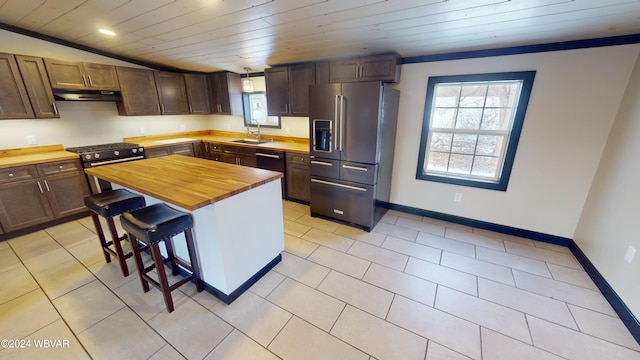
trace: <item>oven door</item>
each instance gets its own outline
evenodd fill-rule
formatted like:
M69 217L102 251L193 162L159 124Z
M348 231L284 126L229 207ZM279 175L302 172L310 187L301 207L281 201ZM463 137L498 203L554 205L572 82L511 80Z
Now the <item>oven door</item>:
M100 193L105 191L112 190L112 186L110 182L106 181L90 175L86 175L92 192L94 194ZM116 159L106 160L101 161L99 160L83 163L84 168L90 168L107 165L137 160L144 159L143 155L138 156L130 157Z

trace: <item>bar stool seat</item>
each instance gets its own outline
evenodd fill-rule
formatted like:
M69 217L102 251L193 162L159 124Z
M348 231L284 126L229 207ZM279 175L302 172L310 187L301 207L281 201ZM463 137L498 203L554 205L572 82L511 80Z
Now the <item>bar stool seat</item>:
M91 212L92 219L102 247L106 262L111 262L111 255L118 257L121 270L125 277L129 275L129 271L126 263L126 259L132 256L131 251L125 254L121 245L121 241L126 240L126 235L119 237L115 225L113 218L123 213L145 207L146 205L144 197L133 193L125 189L115 189L96 194L86 196L84 199L85 205ZM112 241L106 241L102 227L98 215L106 218Z
M201 292L203 288L192 232L193 220L191 215L174 209L163 203L158 203L147 207L122 214L120 218L122 227L128 233L137 267L144 292L149 292L149 282L162 292L168 313L174 310L171 292L190 281L195 280L197 291ZM184 232L189 256L188 262L176 256L173 249L173 237ZM189 275L169 286L166 272L163 263L168 263L171 267L173 275L177 275L179 271L178 265L188 271ZM141 251L149 250L153 262L148 267L142 262ZM165 245L167 258L163 259L159 245L162 241ZM155 269L157 273L157 280L147 274Z

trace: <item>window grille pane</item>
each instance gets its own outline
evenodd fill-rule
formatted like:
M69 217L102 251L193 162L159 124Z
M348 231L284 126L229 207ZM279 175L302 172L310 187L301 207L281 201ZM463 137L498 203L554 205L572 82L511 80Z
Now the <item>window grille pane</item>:
M469 154L473 155L475 152L478 135L456 134L453 137L453 141L451 149L451 153L464 154Z
M503 145L504 136L483 136L478 136L478 140L476 150L476 155L500 156L502 151Z
M430 149L433 151L444 152L448 152L451 150L452 138L453 134L447 133L433 133L431 141L431 145Z
M513 122L514 110L513 108L485 108L483 115L482 122L480 129L483 130L490 130L509 131L511 128Z
M492 84L488 87L486 107L505 107L512 108L516 106L516 99L520 92L521 81L513 81L511 82L497 82Z
M482 108L459 108L456 124L456 129L479 129L482 118Z
M499 158L495 157L481 156L476 156L474 160L473 167L471 174L476 176L492 178L497 178Z
M425 170L434 171L439 171L446 172L448 167L449 159L449 153L435 152L429 152L428 162Z
M484 107L487 88L487 83L481 84L471 84L462 86L459 105L461 107Z
M434 106L435 108L446 107L458 107L460 92L461 87L460 84L448 84L444 85L436 85Z
M471 173L471 170L474 156L470 155L455 154L451 154L449 163L448 172L454 174L462 174L467 175Z
M456 108L435 108L433 112L433 123L432 128L447 128L451 129L455 127L456 112Z

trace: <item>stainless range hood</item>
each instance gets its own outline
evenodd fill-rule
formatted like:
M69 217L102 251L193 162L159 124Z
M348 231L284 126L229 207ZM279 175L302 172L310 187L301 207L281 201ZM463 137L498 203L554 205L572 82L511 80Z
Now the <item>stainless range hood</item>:
M78 101L122 101L122 99L120 91L94 90L75 90L57 89L53 89L54 98L57 100Z

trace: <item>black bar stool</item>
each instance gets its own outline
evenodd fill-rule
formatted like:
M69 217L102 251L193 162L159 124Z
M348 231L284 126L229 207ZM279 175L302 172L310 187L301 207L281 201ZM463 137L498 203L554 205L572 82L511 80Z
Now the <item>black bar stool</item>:
M149 282L162 292L168 312L172 312L174 308L171 293L182 285L194 279L198 293L202 291L203 287L192 232L193 220L190 214L175 210L163 203L159 203L137 210L125 213L120 217L122 226L128 234L144 292L149 292ZM189 262L175 256L173 248L173 237L181 233L185 234L189 258ZM188 271L189 275L170 286L163 263L168 263L171 267L173 275L177 275L179 265ZM146 268L140 254L148 248L153 262ZM167 258L163 260L159 246L159 242L164 242L167 252ZM156 268L158 281L147 274Z
M92 195L89 195L84 198L85 205L91 212L92 219L102 247L106 262L111 262L111 254L118 258L122 272L125 277L129 275L126 259L132 256L132 253L125 254L123 250L120 242L126 239L126 235L119 237L115 225L113 218L123 213L137 209L142 208L146 205L144 197L133 193L124 189L115 189ZM112 240L107 242L99 219L99 215L106 219ZM112 244L114 249L110 249Z

